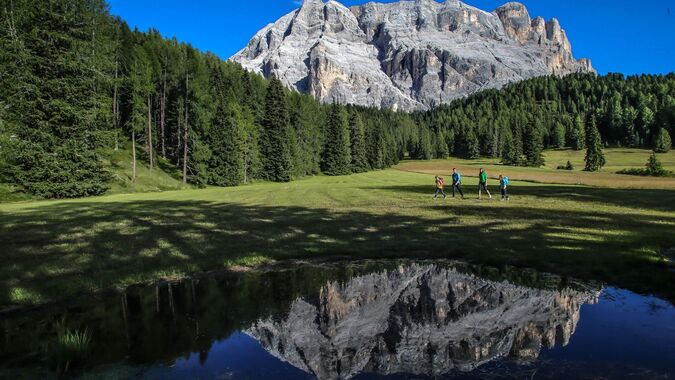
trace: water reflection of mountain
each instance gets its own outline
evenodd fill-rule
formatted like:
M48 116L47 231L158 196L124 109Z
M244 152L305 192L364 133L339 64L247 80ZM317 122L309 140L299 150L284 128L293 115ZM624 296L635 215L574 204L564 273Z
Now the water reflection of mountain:
M582 303L597 303L598 292L580 291L568 289L556 290L533 289L504 282L492 281L433 265L411 265L352 278L345 283L329 282L321 288L318 298L299 298L293 302L285 319L271 318L258 321L247 332L275 356L321 379L344 379L366 371L384 374L404 373L416 375L442 375L454 370L467 371L499 358L509 358L518 361L531 361L538 357L542 346L566 345L575 331Z

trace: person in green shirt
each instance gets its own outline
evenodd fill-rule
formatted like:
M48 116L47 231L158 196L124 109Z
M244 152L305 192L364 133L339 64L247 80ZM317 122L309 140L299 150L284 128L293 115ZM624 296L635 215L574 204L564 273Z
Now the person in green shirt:
M479 178L479 184L478 195L479 193L478 199L480 200L482 197L482 191L484 190L487 194L489 197L489 199L492 199L491 193L489 191L487 187L487 183L488 177L487 172L482 168L480 169Z

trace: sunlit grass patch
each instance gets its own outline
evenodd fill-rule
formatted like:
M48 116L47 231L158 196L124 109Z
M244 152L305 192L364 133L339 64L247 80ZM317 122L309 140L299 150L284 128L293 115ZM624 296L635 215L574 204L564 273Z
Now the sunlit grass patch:
M88 199L0 205L0 236L3 264L0 281L0 304L27 304L35 300L60 299L103 289L181 277L205 271L234 267L253 267L291 258L349 257L356 259L399 257L460 259L482 263L527 266L575 277L607 280L619 285L657 289L675 288L674 277L655 258L659 249L674 247L675 191L659 189L617 189L512 181L511 201L477 200L476 179L464 172L466 200L433 201L434 182L432 176L394 169L338 178L319 176L287 184L257 183L241 188L211 188L160 193L115 195ZM453 165L452 160L410 165ZM25 293L11 296L10 288L22 288ZM490 188L496 196L498 191L493 180Z

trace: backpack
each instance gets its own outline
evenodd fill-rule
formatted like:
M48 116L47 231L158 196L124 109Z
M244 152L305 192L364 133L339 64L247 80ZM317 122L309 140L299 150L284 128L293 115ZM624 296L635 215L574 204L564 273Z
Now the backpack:
M509 184L509 178L507 177L503 177L503 184L504 186L508 186Z

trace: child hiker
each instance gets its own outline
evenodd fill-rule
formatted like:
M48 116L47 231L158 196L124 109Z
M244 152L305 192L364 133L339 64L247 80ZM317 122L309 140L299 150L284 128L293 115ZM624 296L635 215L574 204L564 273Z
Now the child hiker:
M500 174L499 177L500 185L501 197L502 195L501 201L509 201L509 197L508 192L509 181L508 177L504 176Z
M447 197L444 191L444 180L442 177L436 176L435 179L436 185L436 189L434 197L435 200L437 198L439 194L443 195L443 198L446 199Z

